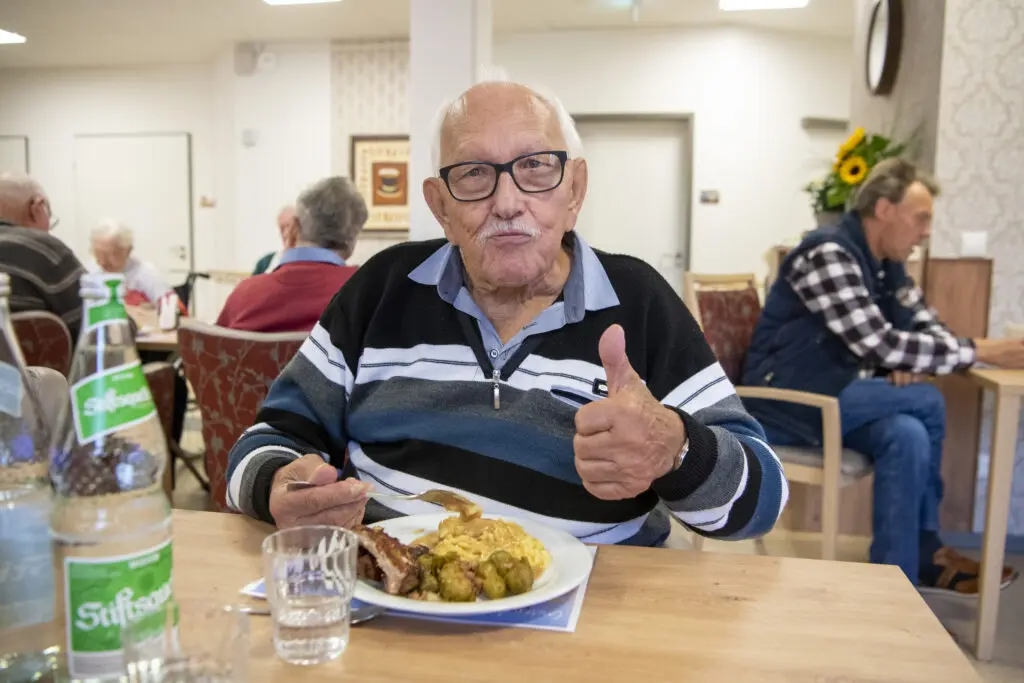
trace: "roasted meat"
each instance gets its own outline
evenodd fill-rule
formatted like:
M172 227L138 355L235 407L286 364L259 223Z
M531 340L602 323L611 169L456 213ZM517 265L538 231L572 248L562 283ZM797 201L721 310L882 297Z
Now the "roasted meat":
M423 546L406 546L381 530L365 526L356 526L352 530L358 538L360 545L359 557L357 561L357 573L360 578L373 581L382 581L387 593L395 595L405 595L419 587L420 569L416 558L428 551Z

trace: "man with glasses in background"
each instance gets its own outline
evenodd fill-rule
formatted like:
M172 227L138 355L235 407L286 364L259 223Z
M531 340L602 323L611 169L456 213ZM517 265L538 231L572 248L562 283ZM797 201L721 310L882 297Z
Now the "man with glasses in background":
M301 350L273 384L254 425L237 441L228 461L228 502L232 507L282 527L314 523L352 525L385 517L436 511L430 504L408 500L366 506L371 487L402 493L445 487L477 501L485 512L533 518L593 543L661 545L670 532L669 514L700 535L728 539L758 537L772 528L789 493L779 460L765 443L761 426L747 414L691 315L668 283L646 262L594 251L573 231L587 189L587 167L574 123L559 102L515 83L495 82L476 85L440 111L435 128L433 176L423 182L424 195L447 239L397 245L364 264L335 296ZM286 484L299 479L316 486L290 492Z
M79 293L79 280L84 271L83 266L68 246L50 233L60 221L53 215L46 193L38 183L28 176L15 174L1 174L0 179L0 271L9 274L11 282L10 308L12 312L31 311L48 311L60 317L68 327L73 340L77 340L81 319L81 301Z

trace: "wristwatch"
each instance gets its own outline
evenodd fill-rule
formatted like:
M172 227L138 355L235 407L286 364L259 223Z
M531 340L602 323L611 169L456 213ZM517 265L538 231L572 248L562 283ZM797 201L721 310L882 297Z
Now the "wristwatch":
M676 457L674 464L671 471L674 472L680 468L684 458L688 452L689 448L689 439L687 435L682 446L680 453Z

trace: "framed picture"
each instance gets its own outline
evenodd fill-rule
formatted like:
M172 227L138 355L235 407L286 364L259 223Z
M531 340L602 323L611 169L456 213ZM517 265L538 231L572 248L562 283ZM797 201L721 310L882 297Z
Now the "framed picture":
M407 231L409 227L409 136L351 136L350 176L367 205L369 216L364 231Z

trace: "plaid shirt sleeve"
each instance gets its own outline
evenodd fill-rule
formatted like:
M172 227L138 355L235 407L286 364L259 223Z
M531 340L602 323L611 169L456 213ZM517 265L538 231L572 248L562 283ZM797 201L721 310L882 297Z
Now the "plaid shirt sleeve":
M850 350L870 366L918 373L945 374L968 367L975 362L975 347L970 339L958 338L949 331L924 304L922 294L916 286L905 287L897 295L901 303L913 311L913 331L895 329L874 302L865 284L863 274L854 257L837 243L825 243L796 258L786 278L810 312L822 314L829 330L841 338Z

